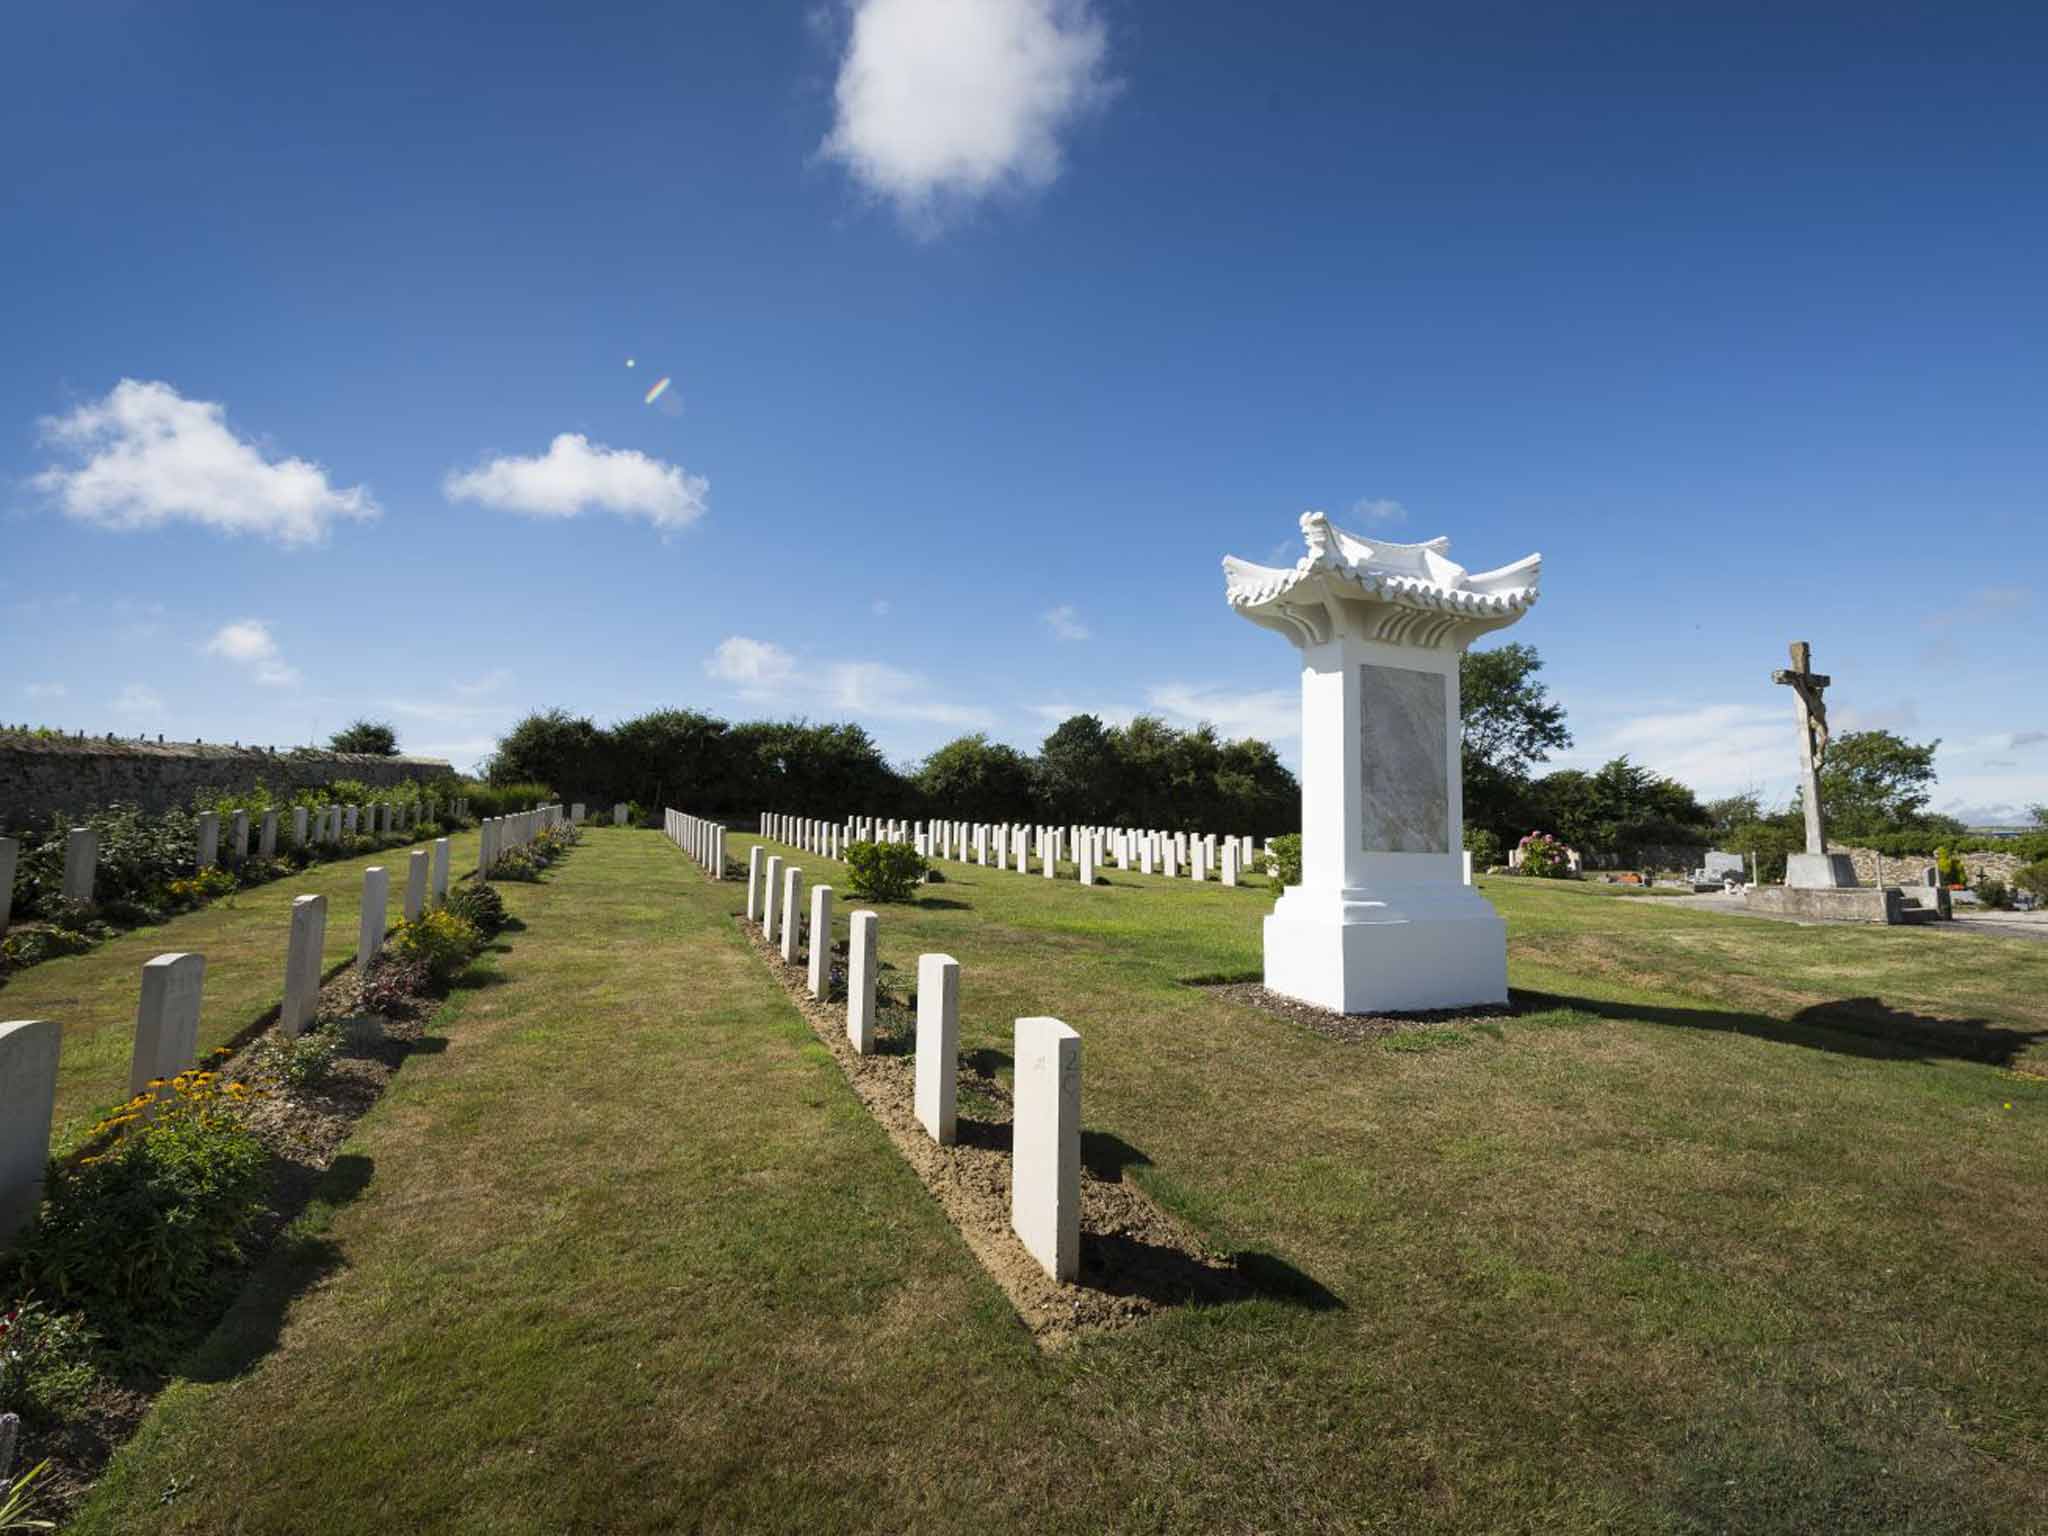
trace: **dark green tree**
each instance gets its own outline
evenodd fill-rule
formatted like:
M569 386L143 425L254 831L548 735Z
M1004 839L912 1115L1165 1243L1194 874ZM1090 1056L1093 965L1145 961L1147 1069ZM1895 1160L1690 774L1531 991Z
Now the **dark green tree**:
M1527 798L1533 768L1573 742L1562 707L1537 677L1543 663L1533 646L1512 642L1485 650L1465 652L1460 661L1464 814L1468 826L1485 826L1510 845L1533 826Z
M1934 762L1940 740L1916 745L1888 730L1849 731L1835 737L1828 747L1820 777L1820 790L1829 836L1845 840L1890 832L1924 829L1937 819L1926 813L1937 777Z
M1100 719L1089 713L1070 716L1044 739L1038 757L1039 803L1047 819L1057 822L1107 823L1123 799L1122 763L1113 740Z
M382 756L396 756L399 750L395 729L388 723L359 718L330 737L330 749L337 752Z
M525 715L500 741L484 769L486 781L496 784L537 782L549 785L558 795L573 798L603 793L610 776L603 734L587 717L575 716L560 707Z
M990 742L985 735L978 733L957 738L927 756L913 780L924 805L934 813L990 821L1030 821L1039 819L1032 761L1012 746Z

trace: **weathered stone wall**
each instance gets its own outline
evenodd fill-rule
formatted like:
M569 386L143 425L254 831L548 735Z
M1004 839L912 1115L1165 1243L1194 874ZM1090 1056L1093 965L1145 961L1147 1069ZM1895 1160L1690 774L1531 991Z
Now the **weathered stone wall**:
M186 743L61 739L0 735L0 831L46 826L52 814L77 815L117 802L136 804L151 812L188 804L194 792L206 788L247 789L261 782L280 792L316 787L340 779L354 779L382 789L410 780L431 780L452 774L452 767L441 759L385 757L302 749L279 752L268 748Z
M1829 843L1829 852L1847 854L1852 859L1859 882L1868 885L1897 885L1918 883L1927 867L1937 862L1931 854L1906 857L1882 855L1869 848L1855 848ZM1960 856L1972 885L1987 875L2007 883L2025 861L2015 854L1995 851L1965 853Z

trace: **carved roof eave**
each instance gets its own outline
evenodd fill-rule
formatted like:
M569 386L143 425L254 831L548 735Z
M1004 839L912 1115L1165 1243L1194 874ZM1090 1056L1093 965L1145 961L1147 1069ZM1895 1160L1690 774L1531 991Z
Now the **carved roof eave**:
M1497 570L1468 576L1460 588L1448 588L1421 578L1351 567L1328 554L1316 554L1285 570L1262 566L1231 557L1224 558L1228 603L1246 619L1283 635L1299 647L1325 643L1341 632L1354 631L1371 640L1431 648L1464 648L1481 635L1514 623L1537 601L1541 557L1535 554ZM1447 547L1440 539L1425 547Z

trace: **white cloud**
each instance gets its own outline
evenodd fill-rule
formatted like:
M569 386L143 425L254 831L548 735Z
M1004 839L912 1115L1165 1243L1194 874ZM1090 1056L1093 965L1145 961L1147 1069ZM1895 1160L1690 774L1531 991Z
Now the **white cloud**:
M871 611L874 616L879 617L888 616L892 607L887 599L876 599L871 605Z
M1787 796L1797 768L1798 746L1789 708L1742 704L1711 704L1688 708L1659 709L1609 720L1574 725L1579 739L1573 748L1557 755L1538 772L1567 768L1591 770L1620 755L1689 786L1704 800L1764 787L1767 798Z
M745 696L758 697L773 695L794 679L795 659L780 646L742 636L733 636L723 640L704 664L706 674L715 680L735 685Z
M161 712L164 707L163 699L150 688L138 683L129 683L123 688L111 707L118 712L131 715L147 715Z
M473 697L493 693L510 681L513 675L509 670L499 667L470 682L451 682L449 686L458 694Z
M951 704L934 697L932 684L920 675L877 661L850 661L803 668L782 646L734 635L721 642L704 664L707 676L730 685L748 701L837 710L861 716L986 728L994 722L985 709Z
M250 668L258 682L266 685L279 686L296 683L300 676L298 670L287 665L266 623L255 619L245 619L230 623L217 630L205 647L205 651Z
M892 201L913 227L932 232L947 209L1004 190L1036 190L1051 184L1062 171L1062 137L1082 114L1107 100L1116 87L1105 73L1107 31L1090 0L852 0L851 24L835 87L836 121L821 147L871 192Z
M1043 614L1043 620L1058 639L1068 641L1084 641L1090 638L1090 632L1072 605L1061 605Z
M60 699L66 696L68 691L67 686L60 682L51 683L31 683L26 685L23 691L30 700Z
M1407 521L1408 511L1402 503L1396 500L1381 498L1364 498L1354 502L1348 515L1353 523L1379 524L1396 524Z
M336 520L376 518L378 509L365 486L336 488L319 465L300 458L268 460L256 446L228 429L221 404L184 398L170 384L122 379L104 399L40 423L46 440L80 460L74 467L50 467L35 477L33 484L54 496L66 516L116 530L154 529L172 521L189 521L225 532L257 534L290 545L320 542Z
M705 513L710 482L637 450L617 450L593 443L579 433L558 434L545 455L537 457L500 456L467 472L451 472L444 481L444 493L450 501L471 501L498 510L545 518L572 518L590 510L610 511L626 517L640 517L665 530L683 529Z
M1214 724L1227 739L1252 737L1271 742L1294 739L1300 732L1301 697L1297 689L1279 689L1244 691L1171 683L1148 689L1148 705L1173 721L1191 725L1205 721Z

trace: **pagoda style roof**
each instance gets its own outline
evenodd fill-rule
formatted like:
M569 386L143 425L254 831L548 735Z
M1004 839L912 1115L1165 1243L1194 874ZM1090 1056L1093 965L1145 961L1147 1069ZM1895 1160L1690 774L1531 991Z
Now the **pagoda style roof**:
M1246 619L1283 634L1297 645L1321 644L1346 631L1386 643L1462 649L1481 634L1515 623L1538 598L1541 558L1537 553L1500 569L1474 574L1447 558L1450 542L1444 536L1414 545L1364 538L1334 527L1324 513L1310 511L1299 519L1308 553L1290 569L1267 567L1226 555L1223 561L1228 603Z

